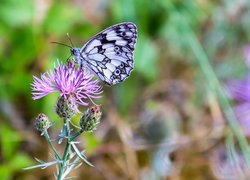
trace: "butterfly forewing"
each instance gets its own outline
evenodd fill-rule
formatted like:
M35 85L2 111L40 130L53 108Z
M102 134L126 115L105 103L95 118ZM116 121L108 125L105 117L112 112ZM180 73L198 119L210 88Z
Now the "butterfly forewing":
M137 29L134 23L126 22L128 23L123 23L112 26L104 30L95 36L91 39L81 48L80 52L85 58L87 68L93 71L105 84L109 85L113 85L121 82L125 80L130 74L133 69L134 64L133 55L134 50L137 37Z

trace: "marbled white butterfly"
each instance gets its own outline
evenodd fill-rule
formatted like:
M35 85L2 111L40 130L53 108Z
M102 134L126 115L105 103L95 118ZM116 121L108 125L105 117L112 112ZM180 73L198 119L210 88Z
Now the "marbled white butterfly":
M137 29L135 24L130 22L124 22L107 28L96 35L91 39L81 48L71 48L71 54L80 67L85 67L96 74L105 84L110 85L114 85L118 83L123 82L130 74L133 69L134 64L133 55L134 50L137 37Z

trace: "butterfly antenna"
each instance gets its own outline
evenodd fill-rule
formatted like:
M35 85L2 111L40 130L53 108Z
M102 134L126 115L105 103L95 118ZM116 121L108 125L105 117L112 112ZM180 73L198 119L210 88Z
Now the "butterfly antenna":
M73 55L70 54L67 59L67 61L70 61L70 57Z
M50 42L52 43L61 45L71 48L73 47L66 44L58 42Z
M73 42L72 42L70 37L68 32L67 35L67 36L71 44L72 48L76 46L73 45Z

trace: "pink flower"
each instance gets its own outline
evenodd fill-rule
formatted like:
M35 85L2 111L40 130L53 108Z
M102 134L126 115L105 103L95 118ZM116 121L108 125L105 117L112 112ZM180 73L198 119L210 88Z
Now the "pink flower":
M84 100L87 99L96 98L100 98L99 94L103 93L102 92L101 87L98 83L98 80L93 80L94 75L90 73L90 72L86 70L81 68L77 68L74 63L70 62L66 64L62 64L58 63L58 66L54 68L54 71L49 71L42 74L40 78L33 76L34 80L32 84L32 97L34 100L39 99L53 92L60 92L60 95L65 97L65 98L70 96L75 98L76 103L83 106L87 106L89 104Z

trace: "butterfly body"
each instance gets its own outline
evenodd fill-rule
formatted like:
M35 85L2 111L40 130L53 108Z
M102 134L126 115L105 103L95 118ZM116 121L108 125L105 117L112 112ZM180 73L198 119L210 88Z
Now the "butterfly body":
M81 68L85 66L86 66L86 59L87 61L86 57L87 58L86 54L84 54L80 53L80 48L72 48L71 50L71 54L77 62L78 64Z
M137 29L134 23L126 22L112 26L104 30L95 36L91 39L81 48L75 48L71 49L71 53L73 57L80 67L85 67L96 74L105 84L109 85L113 85L121 82L125 80L130 74L133 69L134 65L133 54L137 37Z

